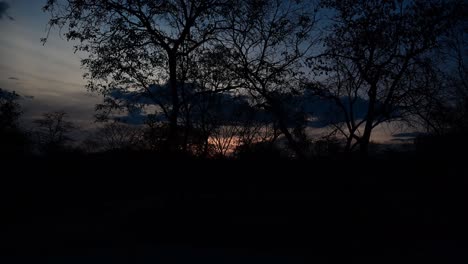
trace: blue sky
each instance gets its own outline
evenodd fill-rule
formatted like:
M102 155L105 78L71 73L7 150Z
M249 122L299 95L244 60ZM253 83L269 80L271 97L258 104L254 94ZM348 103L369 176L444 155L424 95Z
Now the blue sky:
M44 46L40 41L47 33L46 28L49 16L41 10L45 0L9 0L0 2L6 3L10 6L0 20L0 57L0 88L17 91L21 95L32 97L34 99L23 99L21 103L24 107L24 117L25 121L39 117L43 113L47 111L65 110L74 121L81 125L85 126L92 121L94 110L94 105L99 102L98 96L88 93L84 87L85 82L82 78L83 72L80 66L80 55L73 52L73 44L60 37L58 30L52 31L48 42ZM9 19L8 15L14 19Z

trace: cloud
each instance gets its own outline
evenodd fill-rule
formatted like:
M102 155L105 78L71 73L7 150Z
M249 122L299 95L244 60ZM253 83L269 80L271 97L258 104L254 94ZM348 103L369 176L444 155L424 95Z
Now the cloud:
M191 107L191 119L195 122L200 121L208 113L211 119L215 119L218 123L229 124L245 121L254 118L257 122L270 123L275 119L270 114L263 110L254 108L245 96L234 95L227 93L215 93L217 94L200 93L195 84L184 84L184 90L185 96ZM127 106L129 111L126 116L117 116L118 119L126 123L135 125L144 123L148 113L138 107L163 105L170 109L171 105L170 89L167 84L162 85L151 85L148 89L153 96L151 97L141 91L128 91L124 89L116 88L112 89L107 96L121 104ZM161 121L167 120L166 116L162 113L158 113L156 118Z
M9 4L4 1L0 1L0 20L4 18L3 17L4 15L10 19L11 20L13 20L13 18L7 15L7 11L9 8L10 7Z
M393 137L398 138L413 138L418 136L422 134L421 132L404 132L406 133L402 133L394 134Z
M410 143L414 142L414 138L393 138L389 141L393 142L404 143Z
M298 101L297 105L300 105L304 111L314 117L314 120L309 121L308 126L316 128L322 128L326 127L331 124L338 123L342 123L346 121L345 115L335 102L331 100L322 99L314 96L310 94L306 94L305 96L297 99ZM359 120L365 117L367 112L368 102L365 98L357 98L353 105L353 113L356 120ZM342 97L341 102L348 108L350 101L348 97Z
M7 79L11 80L14 80L19 81L20 79L16 77L10 77Z

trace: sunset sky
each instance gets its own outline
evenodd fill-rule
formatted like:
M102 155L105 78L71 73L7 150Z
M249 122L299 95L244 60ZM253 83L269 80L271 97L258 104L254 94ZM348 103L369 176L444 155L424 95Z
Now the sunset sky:
M82 77L84 71L80 66L80 54L74 54L73 44L65 40L57 29L51 31L48 42L44 45L39 40L47 35L47 29L48 15L41 10L45 0L9 0L1 1L2 5L0 24L1 37L0 42L0 88L17 92L23 96L21 103L24 108L23 123L27 125L33 119L40 117L44 112L61 110L67 112L72 120L83 129L92 125L95 104L100 102L100 95L88 93L84 87L85 82ZM399 133L403 130L385 125L374 131L374 140L383 141L390 139L392 133Z

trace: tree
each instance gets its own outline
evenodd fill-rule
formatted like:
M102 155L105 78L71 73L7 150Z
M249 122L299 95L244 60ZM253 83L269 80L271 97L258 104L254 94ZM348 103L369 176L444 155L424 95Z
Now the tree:
M468 132L468 69L467 65L468 55L468 21L465 20L458 26L449 31L443 42L442 53L440 55L435 67L437 70L431 86L435 86L432 93L428 97L425 111L421 112L418 117L429 134L439 135L438 136L449 133L458 133L462 134Z
M460 9L464 1L416 1L338 0L322 0L322 6L331 10L332 16L329 32L323 39L325 47L323 53L310 59L311 66L317 77L308 87L314 95L335 103L345 126L335 123L336 127L347 139L346 149L349 151L358 145L363 155L367 155L372 130L381 123L401 119L414 113L415 107L420 106L418 102L422 95L414 80L420 74L426 73L432 57L440 44L441 37L460 19ZM366 102L363 116L359 117L356 105L363 98Z
M68 142L72 141L72 138L69 137L70 132L76 127L72 122L65 120L67 113L60 111L55 111L57 112L44 113L42 119L33 120L37 127L36 132L40 146L45 153L54 153L63 150Z
M18 120L22 113L21 106L16 101L21 97L15 92L9 92L0 88L0 131L4 131L7 129L16 129L18 126Z
M468 132L468 53L468 21L465 19L460 27L451 32L446 43L447 47L447 55L449 62L457 66L455 70L445 76L447 84L450 88L451 96L448 102L452 104L451 108L453 112L454 118L449 120L453 121L448 125L450 130L463 134ZM468 10L466 7L465 5L465 10Z
M426 132L418 136L415 140L416 149L420 154L448 158L457 158L458 153L463 153L468 147L468 140L466 136L468 132L468 69L467 65L468 53L468 21L465 19L462 23L448 32L447 36L444 38L442 49L435 67L437 70L430 87L434 87L426 100L426 108L416 116L415 121L422 125Z
M0 88L0 154L12 155L13 154L23 154L28 151L29 143L29 139L27 134L20 128L19 123L19 119L22 113L21 107L17 100L21 98L15 91L11 92L4 90Z
M234 149L237 144L238 146L238 138L241 127L233 125L223 125L225 126L220 126L215 129L212 133L210 137L210 143L214 156L224 158L228 156Z
M184 78L184 82L181 86L181 113L184 124L183 142L185 143L192 133L198 134L196 137L201 135L205 139L201 151L202 155L207 155L209 145L208 141L211 134L225 121L228 123L234 113L230 113L245 97L236 92L241 85L232 74L223 67L225 64L225 51L220 44L221 38L214 46L201 48L197 54L193 54L185 58L181 66L181 74ZM183 144L184 148L188 145Z
M98 91L107 96L112 94L116 90L136 91L160 104L158 98L152 93L150 86L168 80L168 88L171 100L171 108L167 109L160 105L169 120L169 130L168 147L173 151L178 150L178 123L180 106L179 75L179 65L184 58L214 39L219 30L223 28L224 14L229 9L231 1L227 0L70 0L63 1L48 0L43 9L51 14L50 26L68 27L67 39L80 41L75 50L86 52L89 56L81 62L89 72L85 75L89 81L88 88L93 91ZM126 107L108 97L106 107L117 108Z
M224 69L239 80L245 92L249 94L253 104L273 114L278 123L279 128L298 157L304 158L304 154L289 129L290 121L294 111L286 102L292 93L300 93L299 80L301 76L302 59L311 50L313 43L311 36L315 23L315 8L310 1L288 1L278 0L270 1L242 0L228 16L230 28L222 33L222 41L225 57L225 64Z
M142 136L142 132L140 128L116 121L112 122L106 123L103 127L99 128L95 135L95 139L97 143L101 146L102 150L106 151L125 150L135 149L139 145Z

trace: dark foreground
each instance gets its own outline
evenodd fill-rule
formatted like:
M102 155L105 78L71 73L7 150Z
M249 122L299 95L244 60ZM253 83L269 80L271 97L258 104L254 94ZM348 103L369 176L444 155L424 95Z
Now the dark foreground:
M467 164L459 161L421 160L374 160L347 162L336 160L310 161L306 163L278 161L238 162L230 161L157 160L148 158L66 158L30 159L11 161L2 160L1 207L1 252L0 263L468 263L467 237L463 230L467 222Z

